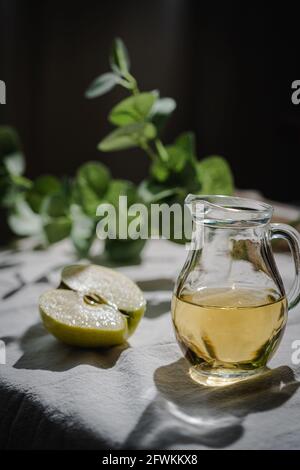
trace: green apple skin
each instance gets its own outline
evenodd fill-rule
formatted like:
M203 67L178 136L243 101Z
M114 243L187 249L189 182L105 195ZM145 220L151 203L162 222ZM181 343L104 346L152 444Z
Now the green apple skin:
M59 340L66 344L84 348L106 348L122 344L128 339L128 328L126 319L124 317L124 328L117 330L108 330L92 328L86 328L75 326L67 325L56 320L48 315L40 308L40 315L45 326L48 331Z
M76 326L67 325L56 320L48 315L40 308L40 314L46 329L54 336L63 343L74 346L85 348L107 348L122 344L134 333L145 312L145 305L139 309L125 316L124 317L124 328L119 330L102 330L94 328L84 328Z
M146 304L145 304L133 312L128 313L127 323L128 325L128 337L130 337L135 331L140 322L143 317L144 313L146 309Z

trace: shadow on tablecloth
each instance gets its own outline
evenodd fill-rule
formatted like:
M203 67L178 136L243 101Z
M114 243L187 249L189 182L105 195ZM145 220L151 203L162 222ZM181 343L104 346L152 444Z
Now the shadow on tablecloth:
M215 448L225 448L239 439L244 431L243 422L247 415L273 409L281 406L295 393L300 384L295 379L293 371L286 365L266 372L255 378L225 387L208 388L194 383L188 375L188 366L184 358L178 361L157 369L154 378L158 393L155 398L145 411L124 445L125 448L157 448L161 449L178 448L182 445L199 446L205 446Z
M114 366L122 352L129 347L128 343L108 349L101 350L101 355L98 350L77 348L66 345L57 340L47 332L42 323L39 322L28 329L21 339L21 347L24 352L23 356L17 361L14 367L18 369L46 370L60 372L65 371L82 364L91 365L100 368L108 369Z

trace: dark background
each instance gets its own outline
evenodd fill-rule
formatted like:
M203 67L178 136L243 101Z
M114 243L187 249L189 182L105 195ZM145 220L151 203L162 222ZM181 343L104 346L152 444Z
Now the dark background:
M211 154L221 154L227 158L233 168L237 188L258 188L269 198L285 201L300 201L297 164L300 154L300 107L291 103L291 82L300 78L299 39L300 15L296 3L284 2L277 6L268 2L205 2L198 0L120 0L75 2L48 0L37 2L26 0L0 0L0 78L7 84L7 105L0 105L0 124L15 125L21 135L27 160L27 175L32 178L42 173L73 174L78 166L85 161L99 159L111 167L114 176L140 181L147 174L148 158L138 150L108 154L102 154L96 150L96 145L111 128L106 119L109 110L124 94L124 90L119 89L95 100L86 100L83 95L91 80L108 69L108 53L113 37L118 36L123 38L130 52L133 72L143 90L160 89L162 96L173 96L179 105L165 132L164 141L169 142L182 131L193 130L197 134L198 158Z

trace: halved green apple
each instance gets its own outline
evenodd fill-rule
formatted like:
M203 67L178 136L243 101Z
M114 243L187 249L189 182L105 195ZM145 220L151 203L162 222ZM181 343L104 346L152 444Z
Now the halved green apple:
M114 270L100 266L94 265L71 265L64 268L62 272L62 285L72 290L86 294L92 293L98 295L106 303L115 307L126 316L128 324L128 330L129 336L134 332L138 324L144 313L146 305L145 299L142 292L136 284L126 276Z
M39 306L42 319L47 330L60 340L68 344L84 347L107 347L123 343L135 330L144 313L146 304L143 294L136 284L124 275L108 268L92 265L72 265L64 268L62 272L62 282L60 288L45 292L40 298Z

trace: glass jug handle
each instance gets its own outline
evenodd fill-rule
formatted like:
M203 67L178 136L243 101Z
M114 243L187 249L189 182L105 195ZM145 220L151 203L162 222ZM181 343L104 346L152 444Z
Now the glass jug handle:
M295 278L292 286L289 292L287 293L288 307L290 309L296 306L300 299L300 236L298 231L294 228L288 225L279 223L274 223L269 225L269 230L268 235L269 241L271 240L280 238L286 240L289 246L294 261L295 271Z

